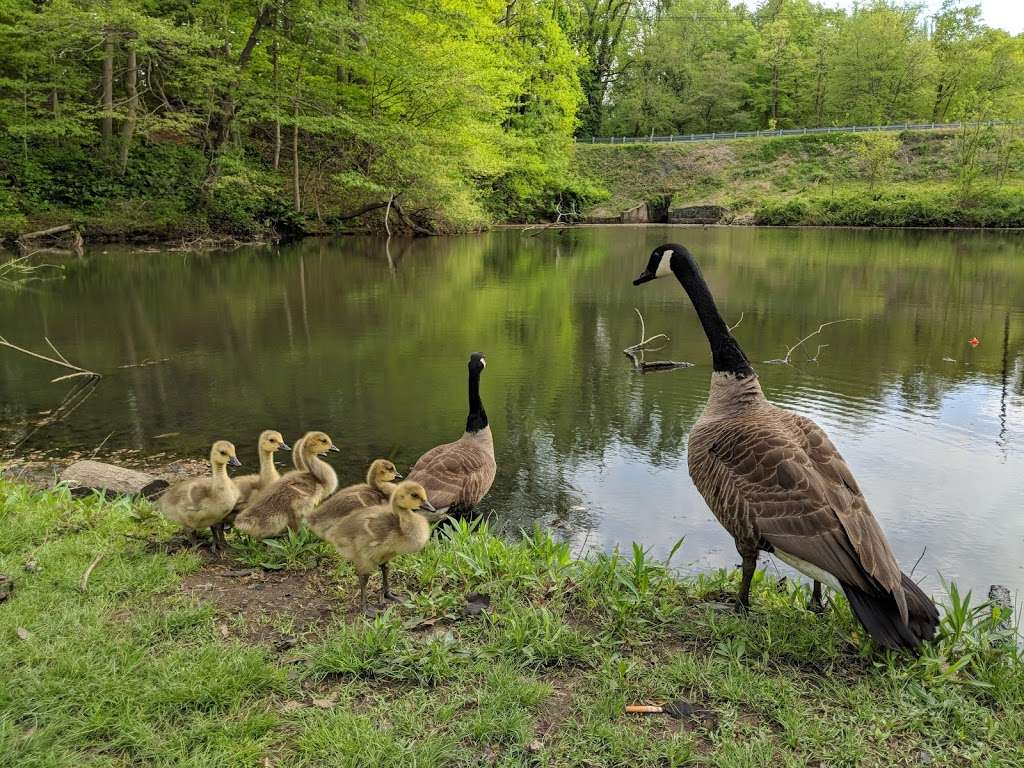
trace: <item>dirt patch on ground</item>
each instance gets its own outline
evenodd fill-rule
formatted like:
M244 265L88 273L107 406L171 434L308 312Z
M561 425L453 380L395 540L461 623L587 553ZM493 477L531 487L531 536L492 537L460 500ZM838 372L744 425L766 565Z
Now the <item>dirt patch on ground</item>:
M535 734L537 739L543 742L558 729L561 724L576 712L573 702L576 687L578 681L572 678L555 678L548 680L553 688L552 694L544 701L535 721Z
M292 570L270 571L244 567L232 560L212 560L183 580L180 589L190 597L212 603L223 620L219 629L225 637L239 637L245 640L269 644L279 651L284 651L296 644L302 636L330 623L337 612L344 613L347 605L344 595L338 594L336 586L319 570L296 571Z

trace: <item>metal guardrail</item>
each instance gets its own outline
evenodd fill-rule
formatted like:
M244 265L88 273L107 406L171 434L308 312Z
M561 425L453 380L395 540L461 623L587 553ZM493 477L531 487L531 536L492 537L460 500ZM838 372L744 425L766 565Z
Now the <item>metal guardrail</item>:
M610 144L672 142L717 141L738 139L833 133L877 132L888 131L951 129L959 129L965 126L974 126L983 125L990 126L1007 124L1011 121L983 121L985 122L925 123L906 123L871 126L856 126L740 131L677 135L654 135L639 137L593 137L576 139L577 143Z

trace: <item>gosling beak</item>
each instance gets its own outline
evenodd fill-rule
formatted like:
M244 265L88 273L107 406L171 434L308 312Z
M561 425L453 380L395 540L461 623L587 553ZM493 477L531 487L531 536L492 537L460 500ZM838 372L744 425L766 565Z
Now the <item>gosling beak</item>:
M403 479L403 475L400 473L397 472L397 471L393 474L395 474L395 478L396 480L400 480Z
M229 460L229 465L234 467L238 467L242 465L240 461L236 457L232 456Z
M645 270L640 276L633 281L633 285L637 286L655 279L657 275L649 270Z
M427 500L425 500L421 503L420 508L429 512L435 512L437 511L433 504L432 504Z
M340 452L340 450L336 445L332 445L329 450L333 452Z
M290 446L285 443L282 442L280 446L281 449L285 451L291 451L292 449Z

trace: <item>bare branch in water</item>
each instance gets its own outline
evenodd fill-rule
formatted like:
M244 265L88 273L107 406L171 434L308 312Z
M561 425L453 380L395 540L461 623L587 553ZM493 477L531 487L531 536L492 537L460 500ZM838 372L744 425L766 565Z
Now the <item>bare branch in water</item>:
M744 314L742 311L740 317L736 323L728 328L730 333L737 327L741 324L744 318Z
M71 363L57 349L49 339L44 337L45 341L58 357L54 358L15 345L0 335L0 346L9 348L35 358L72 370L73 373L51 379L51 383L78 377L88 377L97 379L101 378L101 374L82 368Z
M813 332L801 339L793 346L788 348L785 357L781 359L764 360L764 364L779 364L790 365L792 361L791 359L794 351L810 339L822 332L824 328L835 324L861 320L861 318L844 318L823 323ZM818 362L818 357L822 349L829 345L819 345L816 353L814 357L808 358L808 362Z
M659 351L665 348L670 339L665 333L659 333L646 338L646 328L643 316L639 309L634 308L641 325L640 342L624 349L624 353L633 361L634 371L645 372L657 370L670 370L678 368L691 367L693 363L670 361L659 361L645 362L643 353ZM649 346L655 341L664 341L660 346L654 347Z

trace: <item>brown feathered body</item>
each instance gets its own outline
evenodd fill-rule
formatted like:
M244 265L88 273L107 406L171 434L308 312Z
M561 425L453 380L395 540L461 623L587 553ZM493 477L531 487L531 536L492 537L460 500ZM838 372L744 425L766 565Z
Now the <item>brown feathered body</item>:
M765 399L756 374L739 377L730 373L713 373L706 409L693 427L688 444L689 475L719 521L734 538L740 555L755 556L760 549L772 552L807 575L844 592L861 622L878 642L887 647L914 647L933 636L938 616L932 602L901 570L850 469L824 431L810 419L775 406Z
M301 521L312 512L321 501L337 489L337 476L332 467L318 457L318 449L310 444L308 434L296 442L293 451L293 459L296 469L287 473L279 479L260 491L248 506L234 520L234 528L255 538L269 538L281 535L287 530L297 530ZM326 447L321 452L331 449Z
M713 370L707 405L691 431L688 446L689 475L717 518L732 535L743 561L738 606L746 609L759 550L769 551L815 580L812 608L820 604L820 582L845 592L854 613L877 643L889 648L917 648L923 640L933 638L939 616L929 597L902 571L849 468L824 431L811 420L772 405L765 399L756 373L722 317L694 257L685 247L671 242L653 249L643 273L633 281L635 286L674 275L692 302L711 349Z
M493 483L496 473L493 438L489 425L479 430L465 433L459 440L433 448L419 459L409 474L408 479L420 483L426 490L431 503L439 510L447 510L448 514L455 517L468 514L485 496Z

